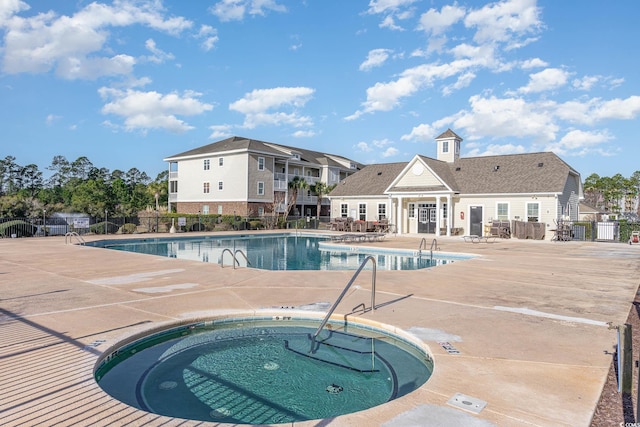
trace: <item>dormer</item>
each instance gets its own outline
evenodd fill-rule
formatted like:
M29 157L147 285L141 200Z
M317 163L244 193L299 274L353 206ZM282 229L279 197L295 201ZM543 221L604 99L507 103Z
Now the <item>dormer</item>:
M459 159L460 155L460 146L462 139L450 129L447 130L436 138L437 146L437 160L439 160L452 163Z

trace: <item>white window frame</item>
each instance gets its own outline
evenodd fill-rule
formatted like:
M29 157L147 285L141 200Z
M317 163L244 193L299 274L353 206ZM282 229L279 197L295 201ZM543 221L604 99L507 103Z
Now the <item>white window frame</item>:
M224 187L223 185L223 181L218 181L218 190L221 191L222 191Z
M223 211L223 207L222 205L218 205L217 208L217 213L220 215L222 215Z
M259 206L257 209L258 216L260 217L264 216L264 208L263 206Z
M225 158L221 157L219 159L219 167L225 166L224 165L224 159Z
M416 216L416 207L415 203L408 203L407 208L408 213L407 211L408 218L415 218Z
M386 211L387 211L386 207L387 207L386 203L378 203L378 220L382 220L386 219Z
M257 193L260 197L261 196L265 194L265 183L262 181L258 181L257 184Z
M210 170L210 159L204 159L203 162L203 170Z
M367 215L367 204L365 203L359 203L358 206L358 219L364 221L366 221Z
M202 208L202 212L204 215L208 215L210 210L209 207L209 205L203 205Z
M510 206L508 202L496 202L496 215L495 219L498 220L502 221L509 220L510 214L509 215L510 207ZM500 212L500 207L504 205L506 205L506 215L501 215Z
M209 194L210 192L210 183L208 182L203 182L203 193L205 194Z
M534 216L529 216L530 211L530 207L536 206L535 207L535 208L537 215L536 220L530 222L539 222L540 220L540 203L538 202L527 202L526 205L526 209L525 216L527 219L527 221L531 221L529 220Z
M449 151L449 141L443 141L442 150L443 153L448 153Z
M260 171L264 171L265 169L265 158L263 157L258 157L257 162L258 160L258 170Z
M346 203L342 203L340 206L341 211L340 214L341 217L344 218L348 217L348 204Z

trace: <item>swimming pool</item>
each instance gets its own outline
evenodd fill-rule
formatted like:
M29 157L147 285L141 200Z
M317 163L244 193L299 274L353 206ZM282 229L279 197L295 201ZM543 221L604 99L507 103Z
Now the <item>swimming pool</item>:
M310 337L318 326L319 319L296 317L286 314L217 319L171 327L115 347L96 365L95 377L101 387L113 397L133 407L161 415L195 420L245 424L277 424L333 417L374 407L412 392L427 381L433 370L432 358L421 344L376 325L330 321L314 341Z
M367 256L374 255L378 270L413 270L451 263L456 259L465 258L450 256L442 257L435 253L433 259L427 250L420 256L414 251L403 251L331 244L330 238L313 235L297 235L280 233L272 234L211 236L164 238L152 238L125 240L106 240L88 243L92 245L111 249L205 262L220 263L222 259L225 265L232 265L233 254L240 251L247 256L248 264L242 255L238 255L238 261L254 268L269 270L357 270Z

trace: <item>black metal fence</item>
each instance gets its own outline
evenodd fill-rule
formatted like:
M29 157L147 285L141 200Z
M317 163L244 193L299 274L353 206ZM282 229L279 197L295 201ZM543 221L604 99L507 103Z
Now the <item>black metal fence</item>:
M279 217L243 217L235 215L155 215L125 217L121 216L108 217L95 217L83 215L74 215L70 216L60 215L48 217L20 218L0 218L0 238L11 238L57 236L63 236L69 233L76 233L80 235L95 234L125 234L179 232L278 229L318 229L328 222L330 218L298 217L290 217L286 219Z
M640 222L618 221L562 221L557 224L556 230L554 230L554 240L570 240L587 241L610 242L631 242L635 232L640 233Z

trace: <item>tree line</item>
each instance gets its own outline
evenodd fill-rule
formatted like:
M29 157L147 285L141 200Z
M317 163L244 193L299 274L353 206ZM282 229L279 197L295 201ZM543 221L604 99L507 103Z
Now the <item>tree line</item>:
M126 171L95 167L87 157L80 157L70 163L64 156L55 156L47 168L52 174L46 179L35 163L24 166L17 163L15 157L8 156L0 160L0 217L40 217L45 211L48 215L59 212L76 212L98 217L104 216L105 212L110 216L132 216L145 209L167 206L168 196L168 171L161 172L153 181L145 172L133 168Z
M0 217L40 217L45 210L49 214L60 212L75 212L100 217L106 213L110 216L133 216L142 210L159 208L165 209L168 199L168 171L163 171L152 180L146 173L135 168L124 171L97 167L86 157L80 157L71 162L59 155L54 157L50 165L46 169L52 173L46 180L36 164L23 166L17 163L15 157L8 156L0 160ZM640 193L640 171L636 171L628 179L620 174L609 177L590 174L583 183L585 202L590 205L612 213L627 212L638 213L638 197ZM303 180L289 183L292 193L292 200L284 201L287 205L287 214L295 202L298 191L307 188ZM322 183L311 189L319 196L319 200L331 191L332 187L323 187Z
M638 214L638 197L640 194L640 171L635 171L628 179L620 174L609 177L603 176L593 173L586 178L583 185L585 203L608 212L615 213L625 212Z

